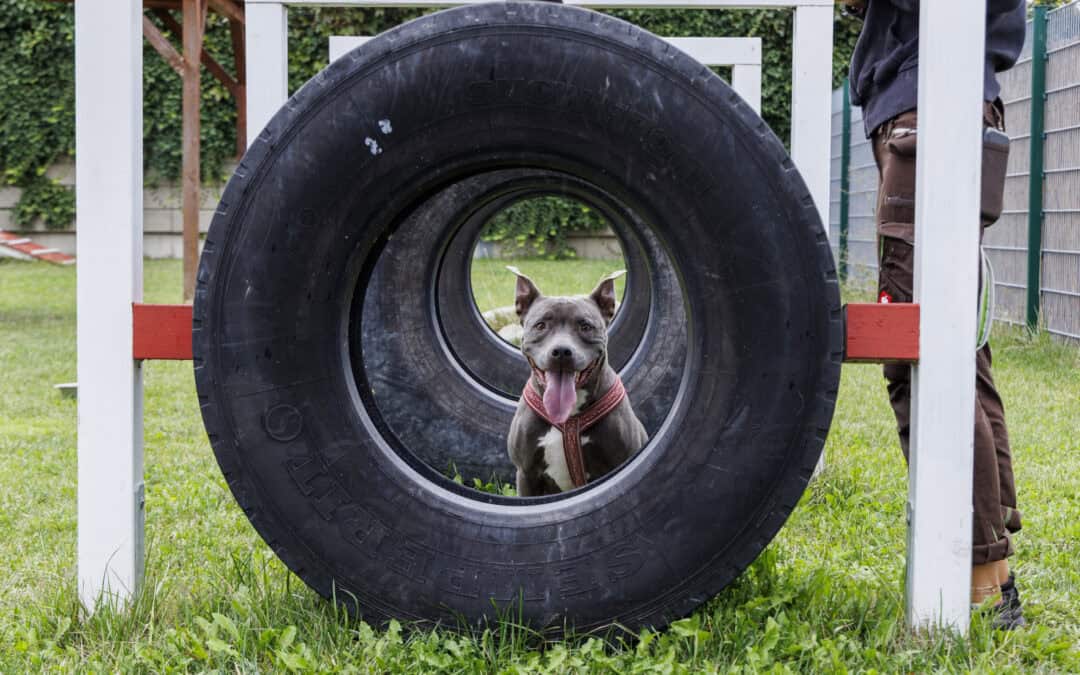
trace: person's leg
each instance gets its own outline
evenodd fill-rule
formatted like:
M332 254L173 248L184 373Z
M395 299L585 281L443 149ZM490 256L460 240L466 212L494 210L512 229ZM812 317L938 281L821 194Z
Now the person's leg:
M917 116L914 111L901 115L878 130L872 141L880 177L877 218L879 242L879 301L884 302L909 302L913 301L915 151L917 135ZM995 436L995 426L1000 421L1000 431L1004 431L1003 413L996 392L983 398L979 393L993 380L989 378L989 360L982 357L980 352L976 365L984 385L977 384L974 438L975 449L973 479L973 572L972 597L975 602L1000 593L1002 562L1011 551L1002 505L1015 495L1011 488L1003 498L1001 489L1004 473L999 476L999 434ZM884 371L902 450L908 459L910 435L910 366L898 364L886 364ZM1011 464L1006 478L1011 486Z
M879 281L878 285L879 297L887 297L890 302L911 303L912 297L913 247L909 244L896 238L882 238L879 248ZM890 363L883 366L883 373L886 380L890 404L894 412L901 449L906 461L909 455L910 423L911 368L909 364Z
M1011 536L1022 528L1021 514L1018 509L1010 448L1003 404L995 386L992 375L992 352L988 342L977 354L977 370L976 389L977 399L989 423L995 448L996 474L998 481L998 494L1003 526L1009 541L1005 556L998 563L998 578L1001 583L1006 583L1011 578L1007 558L1013 552ZM1004 106L999 99L984 106L984 125L1005 132ZM999 214L989 213L984 209L983 231L995 222ZM1000 205L1000 199L991 199Z
M912 110L887 123L875 132L871 142L879 173L879 187L876 213L877 217L878 257L879 264L878 301L908 303L912 302L913 287L914 195L915 169L914 152L897 152L896 143L890 144L894 130L915 129L918 119ZM910 366L906 364L885 364L883 369L890 401L897 423L897 430L904 457L908 457L910 426Z
M1011 552L1011 544L1003 521L997 459L992 427L982 401L977 394L975 405L973 496L972 602L978 604L1000 593L1000 564Z
M1006 555L1012 555L1011 536L1022 528L1022 520L1021 513L1017 507L1017 501L1011 453L1002 400L994 384L992 374L992 354L989 344L982 348L977 355L977 380L976 384L978 401L989 425L995 450L996 475L998 483L998 496L1003 529L1010 540ZM1005 582L1009 575L1008 565L1003 557L999 573L1000 581Z
M992 371L992 348L987 344L977 353L977 394L991 426L995 446L1002 511L1006 527L1010 532L1020 531L1022 525L1017 503L1011 453L1007 428L1005 421L1004 406L993 380Z

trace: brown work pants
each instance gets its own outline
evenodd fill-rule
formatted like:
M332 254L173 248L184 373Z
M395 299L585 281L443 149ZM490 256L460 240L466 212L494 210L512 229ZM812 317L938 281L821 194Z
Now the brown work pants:
M1021 516L1017 508L1011 457L1003 405L992 378L990 347L988 343L976 353L976 402L974 435L973 564L982 564L1006 559L1013 551L1011 535L1021 528ZM917 113L909 110L883 125L874 132L873 149L879 172L877 223L879 246L879 298L893 302L913 302L915 157ZM890 400L897 422L901 446L906 460L909 452L910 415L910 365L888 364L884 368ZM1001 106L987 103L984 124L1004 129L1004 121ZM971 252L970 264L978 264L977 252ZM984 228L994 221L983 219Z

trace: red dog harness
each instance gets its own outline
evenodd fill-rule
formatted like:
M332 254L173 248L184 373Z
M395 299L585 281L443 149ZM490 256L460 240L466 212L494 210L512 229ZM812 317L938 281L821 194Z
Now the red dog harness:
M626 392L620 378L616 377L615 381L609 390L599 399L586 409L570 417L562 424L555 423L545 409L542 397L535 387L533 377L526 385L523 392L523 399L534 412L562 433L564 454L569 473L574 486L579 488L587 483L581 444L581 433L596 424L619 405L626 397Z

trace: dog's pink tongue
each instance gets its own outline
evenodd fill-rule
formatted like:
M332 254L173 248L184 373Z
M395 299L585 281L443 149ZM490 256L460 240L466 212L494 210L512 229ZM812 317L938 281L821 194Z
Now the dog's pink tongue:
M546 376L546 387L543 399L545 408L554 421L559 424L564 423L570 416L576 401L575 373L569 372L547 371Z

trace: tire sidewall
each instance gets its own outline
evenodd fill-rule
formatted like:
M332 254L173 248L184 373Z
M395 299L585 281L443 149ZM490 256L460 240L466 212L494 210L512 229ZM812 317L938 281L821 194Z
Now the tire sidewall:
M257 530L290 568L320 593L354 603L370 618L477 621L521 600L522 619L539 626L660 625L686 613L725 585L758 555L796 504L817 461L830 422L839 372L839 298L828 244L803 182L771 131L714 75L650 34L617 20L576 8L528 3L501 3L448 10L403 25L331 65L297 93L259 136L225 191L200 264L193 336L197 388L210 440L231 489ZM383 439L379 419L369 413L370 384L353 376L349 347L351 289L364 285L371 264L349 266L349 260L374 258L402 212L454 181L482 170L531 165L571 172L593 182L653 222L682 280L688 320L686 368L674 411L643 453L599 484L559 500L516 506L483 503L448 489L403 458ZM379 135L382 119L391 120L394 132Z

